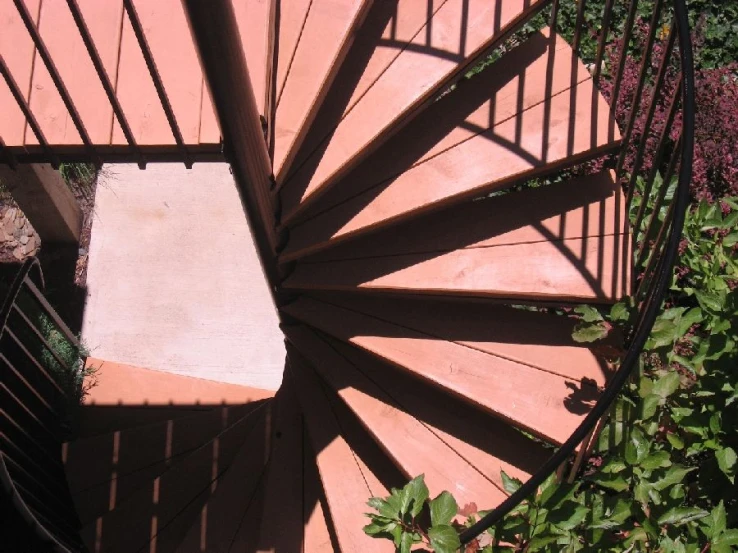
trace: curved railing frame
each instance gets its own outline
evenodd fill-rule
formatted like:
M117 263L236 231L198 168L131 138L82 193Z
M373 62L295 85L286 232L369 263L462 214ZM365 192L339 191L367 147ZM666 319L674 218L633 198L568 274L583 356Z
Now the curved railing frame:
M0 490L4 496L4 500L9 502L10 506L25 525L30 536L34 537L52 553L75 553L62 544L40 523L20 496L7 469L4 459L5 455L0 450ZM8 291L0 312L0 338L5 329L9 315L26 278L34 271L37 283L42 289L44 285L43 275L39 261L35 258L30 258L23 263Z
M664 250L644 302L629 345L619 368L607 384L597 403L565 443L515 492L508 497L496 508L459 534L461 543L465 545L496 524L522 502L532 496L543 482L574 454L576 449L594 430L599 421L607 414L610 407L628 381L638 362L657 316L671 280L689 202L689 188L692 176L695 107L694 100L694 73L692 47L686 5L684 0L672 0L677 28L682 76L681 86L682 102L682 146L678 184L673 200L674 213L670 231Z

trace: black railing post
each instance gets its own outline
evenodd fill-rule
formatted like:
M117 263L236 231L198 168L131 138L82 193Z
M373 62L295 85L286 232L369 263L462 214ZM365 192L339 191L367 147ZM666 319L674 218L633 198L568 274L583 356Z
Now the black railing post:
M236 182L263 268L273 294L278 280L276 257L278 242L276 231L276 216L277 208L270 192L272 180L271 164L262 127L231 0L181 0L184 8L220 126L223 137L226 156L232 166Z

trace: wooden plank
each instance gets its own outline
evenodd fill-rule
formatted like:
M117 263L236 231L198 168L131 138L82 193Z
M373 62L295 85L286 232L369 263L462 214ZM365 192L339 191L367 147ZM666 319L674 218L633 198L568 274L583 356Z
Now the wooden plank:
M269 25L271 0L233 0L237 23L242 42L247 65L260 114L265 115L266 86L268 58Z
M142 23L146 37L185 144L195 144L199 143L203 80L201 69L180 0L159 0L155 2L140 0L135 0L134 4ZM175 140L151 78L127 15L123 24L117 85L117 94L135 137L140 145L158 146L175 144ZM117 145L127 143L118 123L114 127L112 143Z
M289 70L285 83L276 99L276 108L274 138L274 172L278 179L285 176L315 117L354 39L356 33L372 4L372 0L346 0L339 3L329 0L312 0Z
M593 127L592 109L597 110L599 121L606 122L609 116L609 106L595 91L589 79L575 87L527 110L487 131L410 168L401 175L375 186L293 228L291 234L293 238L284 253L290 256L301 250L305 252L312 244L314 236L336 241L371 231L471 198L480 197L490 192L576 163L584 159L613 150L619 146L619 140L610 137L606 123ZM350 188L351 180L343 184Z
M366 469L361 469L352 450L342 436L341 428L332 411L315 373L300 360L293 349L289 354L291 375L304 415L313 449L316 453L317 463L329 510L334 524L338 544L342 553L357 553L367 551L394 551L393 545L389 542L374 539L364 534L362 528L366 524L365 505L370 496L388 496L388 491L375 480L370 484L366 481Z
M135 428L127 429L72 442L66 446L65 469L80 520L88 522L121 504L141 487L158 476L189 453L211 440L228 426L252 411L257 405L223 407L190 416Z
M91 550L95 550L95 544L99 543L104 551L126 553L151 545L162 551L173 550L163 547L163 542L171 543L174 538L173 529L182 530L180 538L184 537L186 530L196 517L200 508L217 487L216 483L224 474L244 444L256 438L263 429L264 421L269 405L265 405L230 427L213 440L205 444L131 496L121 506L85 526L82 531L82 538Z
M31 38L22 21L12 0L1 0L0 5L0 52L12 75L22 91L27 101L29 97L35 49ZM24 142L26 119L11 93L4 79L0 77L0 136L7 147L22 146ZM25 0L26 6L37 24L40 10L40 0Z
M301 551L303 547L303 534L304 530L303 517L303 419L299 404L295 395L292 380L288 376L283 382L276 400L275 409L273 446L266 480L267 492L259 531L257 551Z
M291 327L286 330L287 337L312 364L322 377L335 391L360 420L362 424L408 479L423 473L433 496L447 489L463 504L482 500L485 505L501 501L505 496L501 487L491 481L474 466L447 445L439 436L409 413L403 410L390 396L326 343L305 327Z
M463 205L410 222L400 230L392 229L326 250L299 264L283 285L288 288L319 290L361 290L478 296L493 296L522 299L580 301L615 301L630 291L629 235L625 231L624 198L611 173L601 173L537 189L530 189Z
M309 444L309 437L305 429L303 444L303 466L304 484L303 517L304 530L303 549L304 553L341 553L334 548L324 506L325 499L316 463L315 455Z
M275 48L276 52L275 89L275 100L280 97L284 88L308 15L313 0L300 0L286 1L276 0L278 32Z
M284 312L339 339L365 349L392 364L416 374L445 389L551 442L563 444L599 395L598 389L587 381L581 382L457 343L325 302L303 297L282 308ZM539 340L539 335L528 336L528 341ZM591 373L590 368L578 369ZM454 327L449 326L447 331L452 332Z
M459 85L456 89L428 107L380 148L352 170L345 180L351 186L336 186L329 189L314 202L300 205L301 197L297 188L285 189L282 195L286 210L293 213L284 223L309 218L316 213L344 202L359 193L399 175L411 168L503 122L561 92L570 89L572 85L590 78L589 74L566 42L559 36L550 37L549 30L545 29L531 37L508 56L504 56L491 67Z
M41 9L39 32L47 47L87 131L93 143L106 145L110 143L114 117L112 108L68 7L65 2L44 2ZM32 83L31 106L49 144L82 144L81 138L43 62L39 58L34 65L34 73ZM79 7L111 82L116 82L123 12L122 0L103 2L95 0L78 0ZM31 128L26 128L25 144L34 145L39 144Z
M447 0L433 15L432 19L371 86L357 103L344 117L319 150L320 160L314 168L308 164L294 173L286 186L299 188L303 200L333 184L360 160L364 158L412 118L412 114L441 91L456 76L462 72L481 53L502 37L506 28L519 22L542 1L513 0L502 2Z

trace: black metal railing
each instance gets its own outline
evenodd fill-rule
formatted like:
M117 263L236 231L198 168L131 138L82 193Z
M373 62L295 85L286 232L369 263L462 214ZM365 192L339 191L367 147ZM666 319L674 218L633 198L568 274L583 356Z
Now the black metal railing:
M6 295L0 314L0 452L0 508L3 514L1 551L51 551L61 553L73 553L86 551L79 534L81 527L67 483L61 453L62 443L69 433L71 411L78 399L73 389L77 386L78 367L71 366L79 362L80 346L74 336L42 295L43 279L38 261L32 258L19 267L3 265L2 286Z
M648 24L637 19L639 0L606 0L599 18L593 24L585 26L588 1L553 0L551 24L559 33L573 35L572 43L581 55L582 41L588 32L596 45L591 71L595 82L607 97L621 129L623 142L618 158L604 161L615 167L616 177L626 191L632 241L632 265L635 275L632 299L635 309L632 325L626 340L627 348L618 369L610 379L598 401L566 442L559 447L535 474L496 508L460 534L461 542L465 544L496 524L522 502L532 496L543 482L571 459L578 447L585 452L602 420L638 365L644 347L671 281L689 199L694 139L694 73L687 10L684 0L650 0L653 10ZM560 9L566 2L575 14L575 29L564 29L557 17ZM615 13L627 13L622 21L615 21ZM632 82L625 86L628 63ZM636 71L633 67L633 59L641 59ZM656 122L656 111L666 115ZM657 44L660 55L654 55ZM620 29L620 37L613 36Z

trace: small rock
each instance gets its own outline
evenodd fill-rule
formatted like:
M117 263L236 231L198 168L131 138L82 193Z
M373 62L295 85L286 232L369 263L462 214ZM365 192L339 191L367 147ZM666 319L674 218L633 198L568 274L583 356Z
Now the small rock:
M6 212L3 218L7 221L13 222L15 220L16 216L17 210L13 208L9 208Z
M29 236L28 236L24 234L20 236L19 240L20 244L25 245L29 243Z
M87 255L88 252L86 248L79 248L78 253L78 255L82 256Z
M35 236L30 236L29 239L28 243L26 245L31 248L35 250L38 246L39 245L39 241L37 237Z
M17 260L21 261L25 259L24 248L23 246L17 246L13 251L13 255Z
M24 226L25 222L24 217L20 216L15 219L14 223L16 227L16 228L20 229Z
M12 234L15 232L16 228L12 220L8 220L4 223L4 227L6 234Z
M23 248L23 252L25 256L27 256L35 252L35 244L27 243Z

